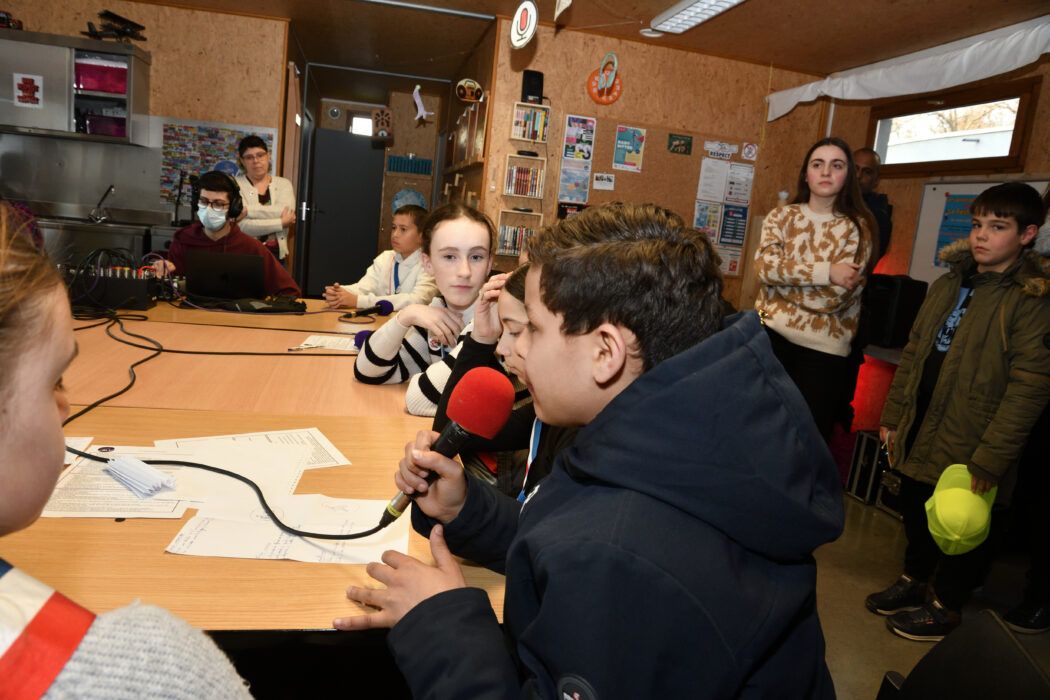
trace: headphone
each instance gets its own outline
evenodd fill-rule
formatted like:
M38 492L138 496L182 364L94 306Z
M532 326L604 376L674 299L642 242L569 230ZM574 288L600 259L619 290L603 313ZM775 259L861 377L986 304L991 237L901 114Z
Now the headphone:
M615 53L608 53L601 61L598 73L598 90L601 91L611 88L614 83L618 66L618 61ZM611 60L613 64L612 72L607 74L604 69L606 65Z
M225 217L229 220L235 220L240 216L244 209L243 199L242 199L239 186L235 178L227 173L218 170L214 170L204 174L207 175L213 173L223 176L227 181L232 189L229 193L230 203ZM191 178L191 206L194 211L198 208L201 189L200 178L195 179Z

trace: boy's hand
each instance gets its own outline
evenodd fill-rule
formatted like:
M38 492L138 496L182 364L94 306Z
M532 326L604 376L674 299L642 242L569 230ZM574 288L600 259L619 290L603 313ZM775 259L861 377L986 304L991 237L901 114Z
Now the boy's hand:
M861 267L858 263L845 262L840 263L835 263L830 266L829 276L832 283L852 291L863 281L863 277L860 272Z
M464 326L461 314L444 307L419 304L412 304L401 310L396 318L399 323L406 327L419 326L426 329L444 345L450 347L455 346Z
M395 473L395 483L398 489L409 495L416 495L415 502L424 514L446 524L457 517L466 499L467 486L463 468L458 462L430 450L432 443L439 437L437 432L424 430L419 432L415 441L406 445L405 456L399 463L399 471ZM434 483L428 484L426 478L431 471L439 477Z
M983 495L992 489L996 484L978 477L971 475L971 489L974 494Z
M498 342L502 330L498 312L498 297L509 275L504 273L492 277L481 288L475 307L474 325L470 336L476 341L485 344L494 344Z
M347 598L379 610L371 614L339 618L333 620L333 628L341 630L355 630L393 627L407 612L426 599L442 592L466 586L462 571L444 542L442 526L438 525L432 529L430 537L431 550L436 566L430 566L397 551L389 550L382 555L382 564L374 562L367 565L366 571L375 580L385 585L385 589L364 588L352 586L347 589Z
M892 457L896 434L896 430L893 430L885 426L880 426L879 431L879 435L880 441L887 454L887 460L892 468Z
M330 286L326 286L323 295L324 299L330 308L356 308L357 304L357 295L350 292L336 283Z

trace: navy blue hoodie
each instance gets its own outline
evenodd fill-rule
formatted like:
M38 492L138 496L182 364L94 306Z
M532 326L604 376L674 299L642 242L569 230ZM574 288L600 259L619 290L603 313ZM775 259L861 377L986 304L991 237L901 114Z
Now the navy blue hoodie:
M518 696L602 698L706 697L715 698L833 698L834 692L824 659L824 641L816 610L814 548L838 537L843 527L842 494L835 466L802 398L774 356L753 310L729 318L724 330L642 375L610 402L557 459L552 474L540 483L523 508L506 552L505 628L509 641L506 647L484 592L465 588L436 595L411 610L390 633L389 644L415 697L507 697ZM504 499L472 484L462 514L446 528L478 555L488 542L488 564L500 569L508 529Z

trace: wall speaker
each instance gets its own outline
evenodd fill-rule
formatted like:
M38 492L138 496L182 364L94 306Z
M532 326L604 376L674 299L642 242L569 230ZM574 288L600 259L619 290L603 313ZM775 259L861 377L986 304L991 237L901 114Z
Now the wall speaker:
M538 71L528 70L524 70L522 80L522 91L521 102L540 104L543 96L543 73Z

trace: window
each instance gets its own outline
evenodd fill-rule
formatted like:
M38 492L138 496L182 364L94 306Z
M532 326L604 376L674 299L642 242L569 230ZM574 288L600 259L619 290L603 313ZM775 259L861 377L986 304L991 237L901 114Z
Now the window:
M882 158L881 177L905 176L909 177L950 173L986 173L994 171L1022 171L1040 83L1039 77L881 104L872 108L867 140Z
M371 136L372 134L372 119L370 115L366 116L356 114L352 116L350 130L354 135Z

